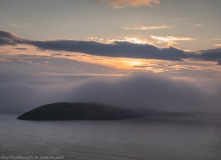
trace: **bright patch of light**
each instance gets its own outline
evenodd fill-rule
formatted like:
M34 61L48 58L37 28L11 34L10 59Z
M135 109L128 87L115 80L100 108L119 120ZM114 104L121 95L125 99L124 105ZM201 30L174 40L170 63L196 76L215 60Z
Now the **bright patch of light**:
M221 44L216 44L213 46L220 47L221 47Z
M120 42L128 42L138 44L147 44L154 45L151 43L146 39L140 39L133 37L134 38L127 37L123 37L125 38L121 40L119 39L114 39L108 40L112 43L113 42L117 42L115 41Z
M132 65L130 66L142 65L142 62L136 61L129 61L128 64Z
M125 37L122 39L107 39L95 37L90 37L85 39L89 41L94 41L102 43L108 43L108 44L116 42L126 42L138 44L144 44L155 45L146 39L140 39L133 37Z
M191 41L196 39L189 37L177 37L169 36L163 37L151 36L152 38L157 40L160 41L166 41L164 42L171 41Z

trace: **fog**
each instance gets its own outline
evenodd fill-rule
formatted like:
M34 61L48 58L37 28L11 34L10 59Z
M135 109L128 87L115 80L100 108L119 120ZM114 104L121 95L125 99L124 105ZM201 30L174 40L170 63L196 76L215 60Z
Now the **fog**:
M74 100L79 101L89 101L96 102L105 103L122 106L122 107L137 108L150 108L168 111L202 111L207 112L220 111L220 86L216 83L216 89L213 89L207 86L199 85L195 83L181 80L174 80L168 77L162 76L155 74L149 73L147 74L136 74L126 77L120 78L108 79L96 80L90 81L74 89L71 95L74 95Z
M148 73L138 74L134 74L129 76L117 77L101 77L79 76L68 76L70 77L60 76L41 75L18 73L0 73L1 78L0 83L0 99L1 103L0 112L12 112L21 113L45 104L57 102L93 102L109 104L127 108L150 108L168 111L192 111L215 112L221 112L220 104L221 90L220 84L213 84L213 87L207 86L203 83L199 85L195 82L189 82L181 80L175 80L168 77L157 74Z

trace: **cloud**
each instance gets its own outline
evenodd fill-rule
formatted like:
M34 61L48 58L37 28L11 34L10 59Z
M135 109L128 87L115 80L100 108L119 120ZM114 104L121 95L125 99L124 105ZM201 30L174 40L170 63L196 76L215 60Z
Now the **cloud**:
M113 8L117 8L119 9L129 7L145 6L147 6L152 7L153 5L160 4L160 0L101 0L99 1L108 2Z
M189 37L179 37L169 36L163 37L151 36L152 38L157 40L158 41L166 41L164 42L173 41L191 41L196 40L196 39Z
M153 36L152 34L151 38L152 38L159 42L159 43L163 42L168 44L168 46L173 46L174 44L178 44L177 41L190 41L197 40L191 37L179 37L169 36L163 37Z
M220 47L221 47L221 44L216 44L213 46Z
M16 48L14 49L21 50L27 50L27 48Z
M21 28L25 28L34 27L35 28L37 26L27 23L19 23L21 24L11 23L13 24L9 24L12 26Z
M62 40L59 40L55 41L35 41L28 43L35 46L41 49L50 50L61 51L80 52L84 53L98 56L117 57L136 58L153 59L172 60L179 61L183 58L186 58L187 54L180 50L173 48L173 47L161 49L151 45L147 44L143 45L144 44L137 44L126 42L116 42L109 44L99 43L91 41L90 42L86 41L80 41Z
M194 28L200 28L204 26L203 24L196 24L195 23Z
M36 27L36 26L29 23L20 23L24 26L29 27Z
M9 59L0 57L0 62L10 62L10 60Z
M3 31L0 30L0 46L3 45L11 45L24 44L28 42L28 41L16 35L9 32Z
M203 60L208 61L216 61L220 62L221 56L221 48L216 48L218 49L204 50L200 51L199 53L194 56L196 57L194 58Z
M173 47L163 48L158 48L155 46L148 44L143 44L133 43L122 41L116 41L112 43L108 44L91 41L64 40L58 40L36 41L24 39L18 36L8 32L0 31L0 45L8 45L25 44L32 45L39 48L39 49L46 50L60 51L77 52L98 56L115 57L135 58L148 59L170 60L173 61L181 61L184 59L188 59L192 58L197 60L214 61L218 61L221 57L221 49L199 51L197 52L187 52L177 49ZM175 37L169 36L165 37L161 37L151 36L159 41L167 42L169 43L179 41L191 41L196 39L189 37Z
M126 42L138 44L145 44L154 45L151 43L146 39L140 39L133 37L134 38L128 37L124 37L124 39L109 39L106 41L110 43L119 42Z
M205 111L214 112L221 111L220 104L221 88L220 84L217 83L212 95L210 90L213 89L207 85L201 85L201 86L188 82L180 80L173 80L165 76L160 76L157 74L152 74L148 73L128 76L124 77L99 77L54 75L54 76L39 74L30 74L1 72L0 75L0 99L1 103L0 108L0 112L14 112L21 113L45 104L64 101L71 102L96 102L116 105L127 108L149 108L173 111Z
M85 38L89 41L93 41L106 43L111 44L109 43L120 42L126 42L138 44L144 44L155 45L148 40L146 39L141 39L134 37L125 37L122 39L107 39L95 37L88 37L90 38Z
M18 72L22 71L31 72L43 72L53 74L51 73L64 74L83 74L87 75L90 74L97 75L110 74L116 72L116 69L115 69L106 65L99 64L87 62L79 61L78 58L72 59L71 57L65 58L64 59L64 55L54 54L52 53L47 56L43 55L44 56L38 55L27 55L30 53L28 52L24 54L23 55L23 51L22 54L16 55L0 55L0 61L3 62L8 62L6 63L1 63L0 72L5 70L10 71Z
M221 58L217 60L219 65L221 65Z
M12 26L22 28L26 28L22 25L18 25L20 24L11 23L13 24L9 24Z
M166 25L161 25L163 26L146 26L132 27L124 27L121 29L128 30L150 30L165 29L173 28L176 26L174 25L170 26Z

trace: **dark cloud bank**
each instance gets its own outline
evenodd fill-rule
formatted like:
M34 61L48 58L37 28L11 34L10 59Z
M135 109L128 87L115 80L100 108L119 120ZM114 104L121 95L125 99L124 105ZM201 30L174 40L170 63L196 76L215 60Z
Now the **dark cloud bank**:
M141 44L137 44L125 42L115 42L111 44L105 44L92 41L84 41L64 40L42 41L36 41L24 39L11 33L3 31L0 31L0 45L8 45L27 44L32 45L44 50L66 51L75 52L79 52L97 56L118 57L134 58L153 59L180 61L183 59L192 58L197 60L212 61L217 61L220 65L221 57L221 48L218 49L201 51L195 53L191 52L185 52L181 50L172 47L166 48L161 49L151 45L145 44L146 45Z
M220 84L217 84L216 90L208 92L203 86L200 87L191 83L183 81L173 80L167 77L160 76L155 74L144 74L134 75L118 78L120 77L79 77L75 76L66 78L61 76L52 76L28 74L8 73L0 73L1 80L0 81L0 103L1 101L0 112L11 112L22 113L38 106L50 103L67 101L68 102L96 102L115 105L127 108L150 108L168 111L193 111L216 112L221 112L221 99L220 101L221 93L221 88Z

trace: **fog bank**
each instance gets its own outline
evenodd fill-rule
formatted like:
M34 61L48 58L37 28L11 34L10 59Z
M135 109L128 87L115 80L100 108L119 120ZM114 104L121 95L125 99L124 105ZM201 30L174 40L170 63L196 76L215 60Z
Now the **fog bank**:
M210 86L197 85L194 83L181 80L175 80L168 77L157 74L148 73L129 75L131 76L117 77L107 77L73 76L59 76L39 75L19 73L0 73L1 78L0 83L0 99L1 103L0 112L14 112L21 113L44 104L67 101L68 102L94 102L115 105L127 108L150 108L168 111L192 111L215 112L221 112L221 100L218 98L221 97L221 89L220 84L212 84L216 86L210 89Z

